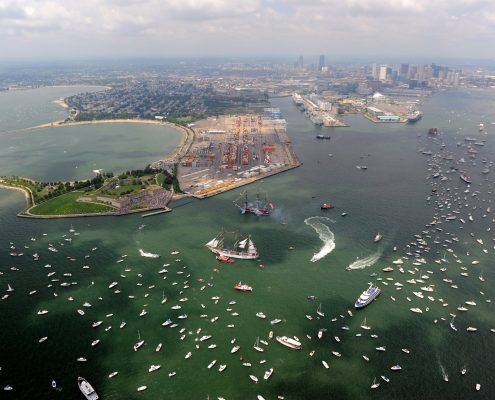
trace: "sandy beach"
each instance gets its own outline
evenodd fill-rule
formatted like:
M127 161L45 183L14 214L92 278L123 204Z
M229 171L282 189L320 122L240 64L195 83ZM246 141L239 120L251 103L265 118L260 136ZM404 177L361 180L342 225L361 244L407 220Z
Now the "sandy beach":
M25 188L14 186L6 185L1 183L1 180L0 182L0 189L15 190L23 192L24 195L27 203L29 207L29 205L32 200L30 191Z
M67 103L65 102L63 98L60 98L53 101L51 102L66 109L70 108L69 107Z

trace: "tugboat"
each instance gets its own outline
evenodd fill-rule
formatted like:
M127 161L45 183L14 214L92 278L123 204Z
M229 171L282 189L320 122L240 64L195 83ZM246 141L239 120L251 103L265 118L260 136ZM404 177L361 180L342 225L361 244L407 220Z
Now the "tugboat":
M79 388L85 397L89 400L98 400L99 398L98 394L96 392L89 382L83 378L82 377L78 377L78 384Z
M381 291L377 286L373 286L372 282L370 285L367 290L364 291L356 301L355 304L355 308L358 308L357 309L366 307L369 304L381 293Z
M238 291L249 292L247 291L252 292L253 288L252 287L247 285L248 284L243 284L240 282L239 282L234 285L234 289Z
M333 207L335 206L330 203L324 203L321 205L321 209L324 210L330 209L335 208Z
M243 192L245 193L241 193L240 197L244 196L244 200L243 204L238 204L238 199L232 203L239 208L242 214L248 213L253 214L257 216L268 216L274 208L272 204L267 201L266 196L264 201L261 200L259 193L256 195L256 199L253 203L249 201L247 195L247 191Z
M226 263L234 263L235 261L235 260L227 256L221 255L217 255L216 258L218 261Z

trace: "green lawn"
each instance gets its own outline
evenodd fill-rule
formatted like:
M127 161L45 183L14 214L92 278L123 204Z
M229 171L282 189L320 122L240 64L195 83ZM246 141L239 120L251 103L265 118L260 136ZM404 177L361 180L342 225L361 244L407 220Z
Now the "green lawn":
M47 201L34 207L30 212L35 215L62 215L75 214L96 213L112 211L115 209L107 205L90 203L79 202L75 201L84 193L80 192L70 192Z
M120 196L129 191L131 191L131 193L139 192L141 189L141 185L125 185L127 186L122 186L118 188L112 190L99 192L99 194L104 195L102 196L116 197Z

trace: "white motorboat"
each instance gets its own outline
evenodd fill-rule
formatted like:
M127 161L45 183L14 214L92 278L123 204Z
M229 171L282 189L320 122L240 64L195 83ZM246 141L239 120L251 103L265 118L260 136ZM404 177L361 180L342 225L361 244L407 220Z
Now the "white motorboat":
M99 399L99 396L89 382L85 379L81 377L78 377L78 385L80 390L86 398L88 400L95 400Z
M265 372L264 375L264 380L268 380L271 376L273 373L274 369L272 368L271 368Z
M293 349L299 350L302 349L302 345L299 341L289 337L285 336L276 336L276 340L283 345Z
M161 365L151 365L148 371L150 372L150 373L155 371L161 368Z

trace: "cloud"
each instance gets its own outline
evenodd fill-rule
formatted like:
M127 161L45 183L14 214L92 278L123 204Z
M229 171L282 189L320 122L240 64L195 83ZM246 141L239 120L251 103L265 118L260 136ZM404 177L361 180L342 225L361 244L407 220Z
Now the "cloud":
M80 55L84 47L84 55L138 56L163 48L163 55L180 54L280 54L284 53L371 54L378 52L396 54L452 54L452 49L470 55L475 54L495 56L487 39L490 35L495 38L495 2L484 0L239 0L0 0L0 51L13 57L24 53L43 52L49 54Z

